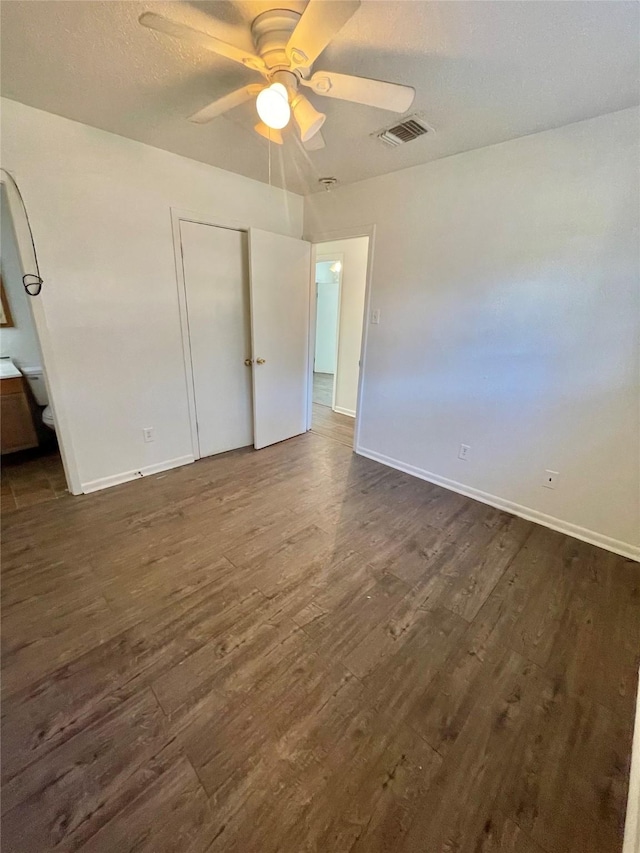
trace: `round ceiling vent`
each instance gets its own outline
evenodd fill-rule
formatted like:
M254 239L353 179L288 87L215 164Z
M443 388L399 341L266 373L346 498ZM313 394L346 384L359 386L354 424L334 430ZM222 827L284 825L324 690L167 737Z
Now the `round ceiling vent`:
M337 184L337 179L334 177L322 177L318 179L319 183L328 191Z

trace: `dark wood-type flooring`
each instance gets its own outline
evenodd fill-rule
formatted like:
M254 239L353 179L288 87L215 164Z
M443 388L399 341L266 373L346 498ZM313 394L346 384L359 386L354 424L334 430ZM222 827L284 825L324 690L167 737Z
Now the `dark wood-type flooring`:
M333 399L334 374L330 374L314 372L313 377L313 402L325 406L332 407Z
M345 415L335 412L330 408L323 405L314 403L312 411L312 430L320 435L340 442L352 448L354 443L354 435L355 419Z
M342 443L311 433L262 451L238 451L85 497L68 497L5 513L2 575L3 655L2 752L3 852L81 851L85 853L255 853L320 851L331 853L620 853L640 641L640 568L637 564L353 455Z
M46 452L37 451L25 451L4 455L1 462L0 512L4 512L53 500L68 494L66 479L58 449Z

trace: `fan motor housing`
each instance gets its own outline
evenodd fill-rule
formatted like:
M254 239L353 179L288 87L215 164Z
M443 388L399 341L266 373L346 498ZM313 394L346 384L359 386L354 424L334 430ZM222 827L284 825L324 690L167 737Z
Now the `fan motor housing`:
M299 13L285 9L277 9L264 12L254 19L251 26L252 37L258 54L263 60L268 70L273 71L290 68L290 63L286 51L286 47L293 32L301 16Z

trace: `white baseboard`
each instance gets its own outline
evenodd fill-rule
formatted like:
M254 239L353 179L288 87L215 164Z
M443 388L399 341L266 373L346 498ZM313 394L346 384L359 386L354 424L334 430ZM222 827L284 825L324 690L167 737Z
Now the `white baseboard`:
M640 546L638 546L615 539L499 497L448 479L360 446L356 446L356 453L388 466L510 513L597 546L629 558L640 561Z
M183 456L152 465L147 466L137 470L129 471L83 483L81 484L82 492L86 494L145 477L167 470L195 462L193 454Z
M640 678L639 681L635 721L627 806L623 849L623 853L640 853Z
M334 411L341 414L354 418L356 417L356 413L355 411L336 406L335 405L334 410Z

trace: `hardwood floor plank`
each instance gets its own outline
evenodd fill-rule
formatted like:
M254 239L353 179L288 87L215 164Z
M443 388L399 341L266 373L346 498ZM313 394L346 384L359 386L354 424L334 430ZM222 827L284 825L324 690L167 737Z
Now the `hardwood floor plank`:
M549 657L546 669L551 678L561 679L569 695L590 698L610 709L624 719L629 719L634 712L637 692L637 664L640 647L640 573L637 563L620 559L611 554L579 543L572 543L579 557L575 567L577 582L573 595L563 615L561 630L557 632Z
M373 581L354 592L336 608L304 626L303 631L311 637L317 649L323 656L333 659L345 660L350 653L392 609L406 593L406 585L392 576L388 575Z
M345 666L362 680L368 701L374 706L391 714L398 720L405 720L417 697L426 689L457 646L467 625L460 617L443 609L428 611L413 608L407 609L406 598L384 620L383 625L374 629L345 659Z
M390 831L398 832L411 813L415 802L428 790L440 765L440 759L426 744L421 743L401 726L391 730L388 725L388 717L370 712L362 712L351 720L345 736L325 759L324 770L328 777L323 796L313 796L302 816L283 840L285 849L295 849L296 838L305 838L305 848L310 851L332 850L336 853L346 853L353 850L361 840L371 846L361 848L371 850Z
M147 783L146 774L137 772L163 748L165 718L150 691L145 690L104 718L96 725L85 729L51 753L46 763L35 762L3 787L3 817L2 824L3 846L15 852L53 849L70 850L76 849L130 800Z
M504 652L501 666L502 674L485 702L478 703L466 720L448 752L411 827L404 838L398 841L397 851L474 851L494 810L494 802L499 791L529 709L535 701L540 691L539 674L536 668L515 652Z
M361 685L352 677L342 683L329 699L310 717L301 715L285 730L273 734L268 745L261 750L258 758L247 769L245 776L238 780L234 797L225 796L228 789L219 790L215 796L218 818L218 842L212 846L212 850L243 850L260 849L264 851L283 849L283 838L304 814L314 796L328 783L329 775L326 769L327 756L339 745L349 725L361 710ZM305 839L296 833L298 849Z
M77 657L85 648L98 645L119 630L107 603L97 590L85 589L80 585L74 594L64 599L60 596L50 608L41 607L39 602L31 606L18 608L8 615L3 627L3 638L2 662L3 670L2 691L4 697L19 690L47 672L51 668L61 666Z
M331 399L320 402L314 398L312 420L312 430L319 435L339 442L349 447L353 446L355 419L345 415L335 412L331 408Z
M399 839L404 837L416 815L422 808L437 772L443 763L439 755L406 727L400 726L394 734L394 738L372 775L372 789L378 784L379 793L370 817L357 836L354 844L349 849L349 853L391 853L397 849Z
M619 843L624 829L624 802L629 764L627 748L629 732L613 714L597 703L569 696L560 690L556 681L546 684L535 706L527 715L524 735L504 781L499 801L501 809L550 853L596 853L603 850L614 850Z
M116 851L135 851L139 853L179 853L204 851L215 837L214 808L204 791L192 766L184 757L177 755L170 760L149 770L145 786L137 796L123 808L121 812L105 825L82 846L82 853L112 853Z
M538 669L516 654L504 648L501 644L489 642L482 649L476 631L470 631L462 640L431 683L417 693L407 716L408 723L442 756L448 756L469 721L493 702L496 693L507 692L507 685L511 680L514 663L520 661L524 672L534 678Z
M211 640L212 630L222 630L244 613L253 611L265 598L257 591L231 602L215 588L201 591L160 613L155 614L151 623L140 623L104 643L97 645L76 659L3 702L2 737L2 764L3 778L10 778L33 761L38 760L86 726L93 723L149 685L163 673Z
M153 688L161 705L167 714L173 714L184 705L192 704L216 686L221 690L226 684L225 675L232 675L235 681L241 681L239 674L241 664L255 654L259 665L262 656L267 656L273 647L280 648L285 641L300 631L295 624L286 620L274 625L265 620L256 625L255 608L251 607L238 621L238 614L231 614L212 641L202 645L190 655L186 656L153 682ZM229 667L234 671L230 674Z
M533 524L513 516L505 516L487 535L480 525L473 525L461 536L456 539L453 560L456 566L456 583L448 590L448 595L441 600L441 604L469 621L473 620L511 562L519 552L533 531Z
M513 820L506 818L501 812L493 810L491 817L487 820L477 841L474 853L547 853L526 834Z
M329 408L332 404L333 391L335 379L334 374L324 373L313 372L313 402Z
M293 645L278 663L274 671L252 689L250 703L242 695L239 702L235 696L221 711L219 718L213 717L203 725L198 723L181 736L185 752L194 765L209 796L215 793L217 801L229 796L238 785L243 786L257 760L265 760L263 753L268 752L274 738L279 739L293 727L313 716L353 678L340 664L325 665L311 649L310 643L306 639Z

